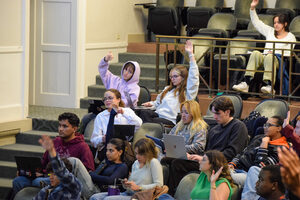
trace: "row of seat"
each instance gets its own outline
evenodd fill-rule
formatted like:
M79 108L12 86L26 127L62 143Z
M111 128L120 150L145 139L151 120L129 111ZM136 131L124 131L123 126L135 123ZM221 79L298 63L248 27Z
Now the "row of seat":
M147 30L148 28L148 39L151 39L151 33L162 35L180 35L181 28L181 24L187 25L187 36L198 32L198 30L205 27L210 28L209 21L210 17L220 12L232 12L236 22L236 27L233 29L246 29L249 23L249 8L252 0L236 0L235 3L234 10L223 8L224 4L224 0L196 0L195 7L184 8L184 0L158 0L156 5L142 4L137 5L142 5L149 10L148 23ZM263 6L264 1L260 1L258 7L258 11L269 15L273 15L279 12L285 12L292 19L299 14L300 6L300 1L296 0L276 0L275 8L264 9Z

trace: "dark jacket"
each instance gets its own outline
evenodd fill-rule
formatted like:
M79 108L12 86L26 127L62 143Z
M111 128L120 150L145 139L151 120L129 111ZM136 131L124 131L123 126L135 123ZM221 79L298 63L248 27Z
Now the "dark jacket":
M267 149L263 148L260 147L261 142L264 135L259 135L257 136L251 140L251 142L248 147L244 149L242 153L237 155L230 163L234 165L236 169L241 169L247 171L248 171L251 166L257 166L262 167L261 162L265 165L273 165L278 163L279 161L278 154L277 150L278 146L287 146L288 144L285 137L282 137L276 140L270 141L270 142Z

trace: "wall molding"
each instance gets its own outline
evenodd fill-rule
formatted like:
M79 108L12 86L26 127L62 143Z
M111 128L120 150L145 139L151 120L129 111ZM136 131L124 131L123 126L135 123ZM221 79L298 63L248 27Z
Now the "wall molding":
M113 43L86 43L85 48L87 50L93 50L106 49L121 48L125 48L129 45L128 44L127 42L115 42Z
M0 54L13 53L23 53L24 49L23 46L0 46Z

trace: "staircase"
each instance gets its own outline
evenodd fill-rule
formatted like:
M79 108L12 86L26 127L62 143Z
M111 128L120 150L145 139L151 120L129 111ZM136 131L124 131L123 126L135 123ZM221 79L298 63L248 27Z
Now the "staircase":
M38 139L44 134L54 137L58 135L57 131L58 123L57 116L64 112L72 112L77 114L80 119L87 113L87 109L89 105L88 100L96 98L102 98L105 92L105 88L102 83L100 76L97 73L95 84L88 87L88 96L80 100L80 109L75 109L59 108L40 106L29 106L29 116L32 120L32 130L28 131L24 131L16 135L16 143L8 145L0 146L0 200L5 198L12 186L12 180L16 175L17 167L14 158L16 156L33 156L42 157L44 150L38 143ZM155 51L155 44L146 44L147 48L147 53L140 53L145 50L145 49L140 52L122 53L119 54L119 63L111 63L109 70L114 74L120 76L122 65L127 61L136 61L140 64L141 72L139 85L147 86L151 93L155 92L156 57L154 53ZM165 66L162 54L160 55L159 86L160 90L162 90L165 84ZM129 46L133 52L136 48L132 46ZM145 45L141 45L144 49Z
M111 63L109 69L113 74L120 76L122 67L125 62L130 61L136 61L140 64L141 70L139 85L145 86L149 89L151 93L155 93L155 85L156 63L156 55L153 53L119 53L119 63ZM105 88L99 75L97 73L96 78L96 84L94 85L88 86L88 97L82 98L80 101L80 108L88 108L89 104L89 100L97 98L102 98L105 92ZM165 65L163 55L160 55L159 76L159 85L160 85L159 89L162 90L165 84Z
M29 156L42 157L44 150L39 144L38 141L41 135L50 135L51 137L55 137L59 134L57 133L58 123L58 115L64 112L72 112L78 115L79 118L81 118L87 113L87 109L77 109L59 108L40 106L29 106L29 116L32 120L32 126L33 130L27 131L23 131L16 135L16 143L8 145L0 146L0 200L5 199L9 191L12 187L12 181L16 174L17 168L14 157L17 156Z

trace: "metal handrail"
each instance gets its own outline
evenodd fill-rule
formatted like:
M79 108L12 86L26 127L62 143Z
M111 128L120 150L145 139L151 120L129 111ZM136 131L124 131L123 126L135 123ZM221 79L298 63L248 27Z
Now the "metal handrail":
M244 72L248 71L261 72L267 72L272 74L272 92L275 83L274 76L274 67L275 51L281 51L281 54L284 55L284 51L291 51L289 58L284 57L289 60L289 82L288 95L282 95L283 83L283 65L284 59L281 59L280 82L280 88L279 95L272 94L271 97L287 97L289 102L291 98L298 98L292 95L300 88L300 83L293 91L291 86L292 84L292 78L300 75L300 73L292 72L293 60L294 57L300 63L300 59L298 55L300 51L299 49L293 49L292 46L300 45L300 42L284 42L273 41L259 40L243 38L224 38L202 37L175 36L156 35L156 92L160 91L159 90L159 51L161 45L166 45L166 50L168 50L170 46L174 46L174 65L176 66L177 62L176 58L176 51L179 47L184 45L184 43L180 43L180 41L189 39L196 40L207 40L212 42L209 45L205 44L194 44L194 46L203 46L207 47L207 50L201 54L197 60L198 63L205 56L209 54L210 62L210 66L199 66L199 68L205 69L209 69L209 82L207 83L200 73L200 78L205 86L204 90L208 90L209 95L211 95L213 91L222 92L237 92L229 89L229 71L239 71ZM267 43L273 43L272 54L273 54L272 65L272 71L258 70L251 70L232 68L230 66L230 56L231 49L236 48L242 48L256 50L265 50L265 48L259 47L232 46L228 43L232 41L244 42ZM222 55L222 49L227 49L227 59L226 82L225 89L220 88L221 73L218 74L218 88L213 89L213 65L214 55L219 55L219 64L218 68L220 73L221 68L221 62ZM292 44L291 49L275 49L275 43L283 43ZM173 42L162 42L161 39L167 39L172 39ZM182 51L181 52L186 60L189 60L188 56ZM225 42L229 45L215 44L218 42ZM258 95L262 93L248 92L248 94ZM218 49L218 53L216 53L212 50ZM168 54L166 54L166 60L168 60ZM168 77L166 73L166 82ZM166 67L167 69L167 62Z

